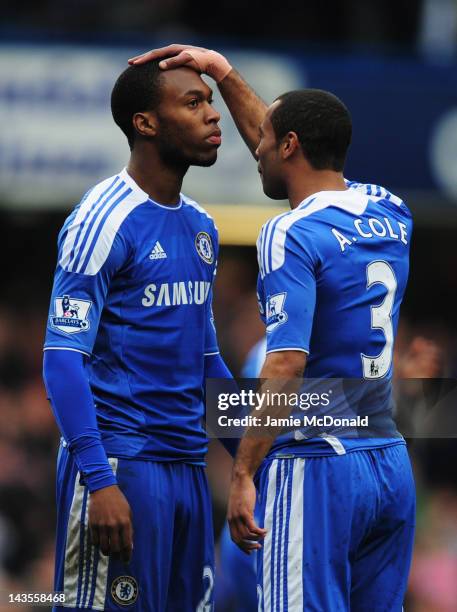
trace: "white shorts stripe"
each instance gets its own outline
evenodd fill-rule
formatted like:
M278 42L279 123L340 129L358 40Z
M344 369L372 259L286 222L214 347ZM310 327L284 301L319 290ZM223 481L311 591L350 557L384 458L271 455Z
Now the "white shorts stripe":
M89 537L89 533L87 531L87 551L85 555L86 560L90 558L90 562L88 570L88 574L83 582L84 588L82 591L82 596L80 606L84 608L89 608L89 603L92 585L94 578L94 573L95 551L96 551L95 547L89 545L90 541Z
M305 459L297 457L293 462L292 487L290 518L290 524L288 548L289 553L287 557L287 580L288 612L302 612L304 608L303 595L303 523L305 519L304 515L304 495Z
M287 549L286 535L287 531L286 529L287 497L288 484L290 476L290 467L289 460L282 460L283 466L283 479L281 484L280 501L280 505L278 513L278 518L280 538L280 544L278 554L279 574L279 578L277 586L277 591L279 588L279 609L284 611L284 603L283 590L285 567L285 557Z
M88 537L88 520L89 498L89 494L87 494L87 499L84 514L83 521L83 525L80 526L83 530L82 541L83 551L80 550L79 557L82 553L82 571L81 580L79 586L80 591L79 596L77 603L78 607L84 607L83 601L84 597L84 590L86 586L86 582L87 562L90 557L90 543Z
M98 557L99 557L96 570L96 574L94 578L96 582L93 604L91 608L95 610L104 610L106 597L108 574L109 557L99 553ZM109 458L109 462L115 475L116 475L118 467L118 458Z
M263 580L264 612L270 612L271 608L271 560L273 528L273 511L276 492L277 475L279 460L274 460L269 468L265 515L264 524L264 528L268 531L264 541L263 550Z
M88 608L90 603L92 589L95 581L95 587L93 603L91 609L104 611L105 605L108 573L109 557L103 555L94 547L89 545L88 511L89 507L90 493L88 496L84 516L82 518L84 496L86 487L79 483L80 477L79 471L75 480L74 493L69 515L65 553L64 578L63 590L66 597L65 607L73 607ZM115 475L117 471L118 458L109 458L109 462ZM77 602L78 588L80 582L80 593L79 602ZM81 534L81 519L83 519L83 534ZM83 542L83 549L81 552L81 538ZM80 567L81 554L83 555L82 563ZM98 555L98 563L95 561ZM89 568L87 566L90 559Z
M273 562L270 575L270 580L273 587L272 590L272 611L277 609L276 605L278 601L280 584L278 580L278 574L280 571L282 527L280 517L280 509L282 505L282 497L284 490L284 485L285 461L281 459L278 464L277 472L277 476L279 479L279 490L276 497L273 509L273 525L274 539Z
M78 586L79 570L80 536L80 522L84 495L85 487L79 484L79 473L76 478L73 498L68 521L65 554L64 578L63 589L66 599L66 605L70 607L75 607L76 603Z

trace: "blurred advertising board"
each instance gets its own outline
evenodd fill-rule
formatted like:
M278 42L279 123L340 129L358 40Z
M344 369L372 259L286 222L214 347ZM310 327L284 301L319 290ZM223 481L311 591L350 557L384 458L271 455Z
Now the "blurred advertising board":
M16 207L67 207L77 202L88 188L102 179L118 172L127 163L129 151L126 139L111 119L110 94L116 78L127 65L127 58L139 51L130 48L26 47L2 46L0 50L0 203ZM193 168L186 177L184 191L201 202L265 202L255 163L241 139L219 95L215 90L215 106L222 114L223 143L217 164L211 169ZM301 71L290 60L279 55L237 52L231 54L232 61L265 100L272 100L278 93L303 86Z
M266 101L270 102L282 92L299 87L315 87L331 90L342 98L353 113L354 137L345 176L360 181L381 184L407 199L414 210L435 219L444 211L457 220L457 72L455 64L434 64L415 58L320 55L255 51L227 50L227 56ZM110 109L110 93L116 77L126 66L127 58L141 50L129 47L105 47L5 44L0 47L0 206L15 208L68 208L78 201L88 188L100 180L117 172L127 163L129 152L125 138L112 121ZM222 113L223 142L217 164L211 168L192 168L186 177L183 191L205 204L242 204L272 206L263 194L254 163L215 88L215 107Z

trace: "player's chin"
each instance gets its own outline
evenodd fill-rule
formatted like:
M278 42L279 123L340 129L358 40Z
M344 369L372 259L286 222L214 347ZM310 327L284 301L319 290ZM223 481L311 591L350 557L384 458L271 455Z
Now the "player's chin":
M202 153L195 157L193 161L192 160L192 165L204 167L208 167L213 165L217 160L217 149L208 152Z
M265 195L271 199L276 200L280 200L287 199L288 195L286 190L281 185L269 183L265 179L262 175L262 184Z

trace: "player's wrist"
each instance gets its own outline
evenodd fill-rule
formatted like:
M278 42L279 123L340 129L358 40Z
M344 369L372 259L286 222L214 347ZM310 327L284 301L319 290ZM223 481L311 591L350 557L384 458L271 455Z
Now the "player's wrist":
M209 76L219 83L227 76L232 69L231 65L225 57L220 53L213 50L204 49L204 50L190 48L185 50L185 53L191 56L201 71Z
M75 443L70 445L70 451L73 454L81 475L81 481L88 486L88 488L91 493L99 489L113 485L117 485L117 480L109 461L102 443L98 438L88 437L82 440L79 440Z
M255 470L250 469L244 465L238 465L235 463L232 470L232 482L241 482L247 480L253 480L255 474Z
M118 486L117 480L111 469L111 473L106 469L99 472L88 474L81 471L81 481L87 486L90 493L94 493L102 489L106 489L113 486Z

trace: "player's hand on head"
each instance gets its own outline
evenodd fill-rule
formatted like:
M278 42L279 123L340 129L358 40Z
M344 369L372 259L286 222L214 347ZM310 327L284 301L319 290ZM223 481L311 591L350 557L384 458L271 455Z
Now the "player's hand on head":
M114 485L97 490L90 495L88 515L92 544L100 547L101 552L105 555L120 559L126 563L130 562L133 546L133 536L132 513L128 502L121 490Z
M179 44L173 44L168 46L152 50L128 60L129 64L134 65L138 65L157 60L162 60L159 65L163 69L169 69L187 66L192 68L200 73L204 73L213 78L218 84L231 71L232 67L224 56L216 51L196 46Z
M259 541L265 537L267 531L256 524L254 517L254 510L256 499L256 491L255 486L251 477L246 476L240 479L236 479L232 483L230 491L228 507L228 521L232 540L235 542L242 551L248 554L262 547Z

